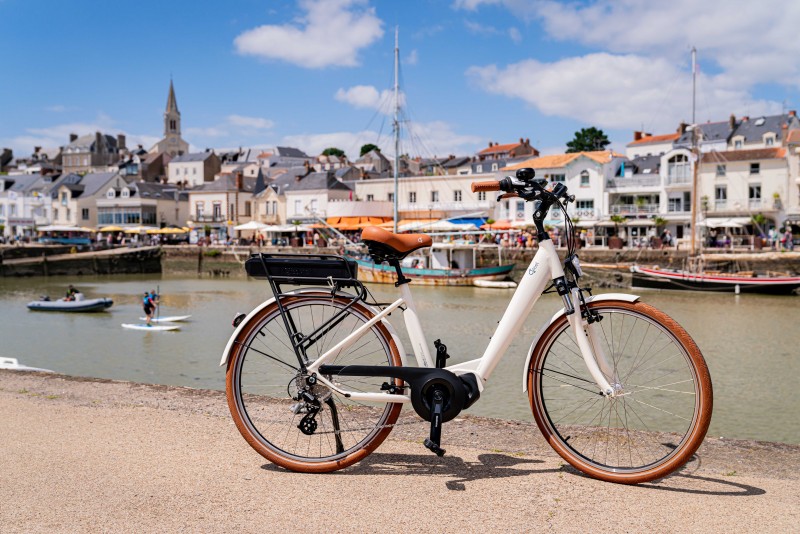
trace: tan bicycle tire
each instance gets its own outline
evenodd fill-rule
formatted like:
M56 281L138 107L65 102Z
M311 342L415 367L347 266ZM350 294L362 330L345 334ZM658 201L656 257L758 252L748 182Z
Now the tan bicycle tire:
M620 468L603 465L584 456L568 443L573 436L562 437L548 414L541 388L550 369L542 369L548 352L556 343L560 335L568 329L566 316L562 316L551 324L542 335L533 351L527 379L529 401L538 427L548 442L561 457L578 470L594 478L615 483L636 484L663 478L681 468L695 453L702 443L710 423L713 404L712 384L707 366L697 345L685 329L666 314L645 303L621 301L602 301L589 304L589 308L596 311L613 311L626 314L631 317L656 323L669 333L683 350L696 383L693 418L685 434L673 451L658 462L638 468Z
M241 395L237 395L237 383L236 370L243 353L244 341L252 337L266 319L276 314L278 306L276 302L257 312L241 330L232 346L226 373L226 395L229 409L238 430L252 448L269 461L292 471L310 473L323 473L339 470L354 464L363 459L376 449L388 436L402 409L402 403L388 403L380 426L355 450L342 457L327 461L311 461L295 458L288 454L283 454L262 442L252 425L248 424L249 419L241 400ZM308 294L283 298L282 302L284 306L300 305L306 302L321 302L323 298L328 302L334 301L344 306L349 300L338 296L332 299L330 293ZM371 328L388 348L392 365L399 366L401 361L397 346L385 325L379 322ZM367 320L375 315L361 303L355 303L351 309Z

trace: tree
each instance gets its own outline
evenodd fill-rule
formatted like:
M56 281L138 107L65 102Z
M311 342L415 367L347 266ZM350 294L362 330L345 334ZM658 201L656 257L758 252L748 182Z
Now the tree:
M327 156L332 156L330 155L336 156L341 158L345 157L345 152L342 150L338 148L332 147L330 147L325 149L322 153L322 155Z
M585 151L593 151L604 150L610 143L606 135L603 131L593 127L584 128L575 133L575 138L567 143L567 153L573 153Z
M380 152L380 148L372 143L368 143L363 145L360 150L360 157L362 157L366 154L373 150Z

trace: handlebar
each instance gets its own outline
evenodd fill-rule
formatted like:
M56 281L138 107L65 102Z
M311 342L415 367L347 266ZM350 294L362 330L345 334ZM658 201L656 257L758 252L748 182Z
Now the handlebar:
M497 191L501 191L501 186L499 181L487 181L483 182L472 182L471 187L472 192Z

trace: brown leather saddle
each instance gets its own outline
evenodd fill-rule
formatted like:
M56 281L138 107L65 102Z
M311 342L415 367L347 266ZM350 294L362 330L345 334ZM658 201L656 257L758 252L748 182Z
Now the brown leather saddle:
M421 248L429 247L432 243L432 238L425 234L395 234L381 228L375 227L365 227L362 232L361 239L367 245L370 255L378 262L397 260L402 259L410 253Z

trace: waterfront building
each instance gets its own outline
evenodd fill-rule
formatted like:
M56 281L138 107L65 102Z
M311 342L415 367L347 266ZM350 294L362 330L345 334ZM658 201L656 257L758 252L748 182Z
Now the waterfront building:
M35 227L48 224L50 220L51 203L48 195L53 179L51 175L30 174L22 175L0 176L0 225L2 229L0 233L5 239L16 236L33 236Z
M81 175L73 173L63 175L53 182L49 190L52 217L49 223L55 225L80 226L95 226L97 212L96 193L102 189L110 182L120 175L116 172L104 172Z
M222 173L213 181L205 183L188 191L189 213L188 221L189 226L198 230L201 236L205 234L211 239L226 240L234 234L231 227L253 221L253 197L257 179L246 177L240 171L235 174Z
M170 80L170 84L167 103L164 115L164 137L149 149L149 153L166 153L173 157L181 155L189 152L189 144L181 138L181 115L178 108L177 101L172 80Z
M69 137L69 143L61 148L63 174L82 174L98 172L107 172L116 170L116 165L120 159L121 155L126 149L126 140L124 135L120 134L116 137L98 132L82 136L72 133Z
M520 138L518 143L513 143L501 144L490 141L488 147L478 152L476 156L479 161L494 160L506 160L520 158L533 158L539 156L539 151L530 145L529 139L524 139Z
M212 151L208 150L204 152L183 154L175 157L170 160L167 167L167 183L181 184L186 188L196 187L214 181L216 175L221 174L221 165L220 158Z
M89 212L89 219L80 225L100 228L110 225L126 227L127 226L180 227L184 226L189 215L188 192L173 184L166 184L151 182L128 182L121 174L117 174L93 195L96 207L96 213Z

